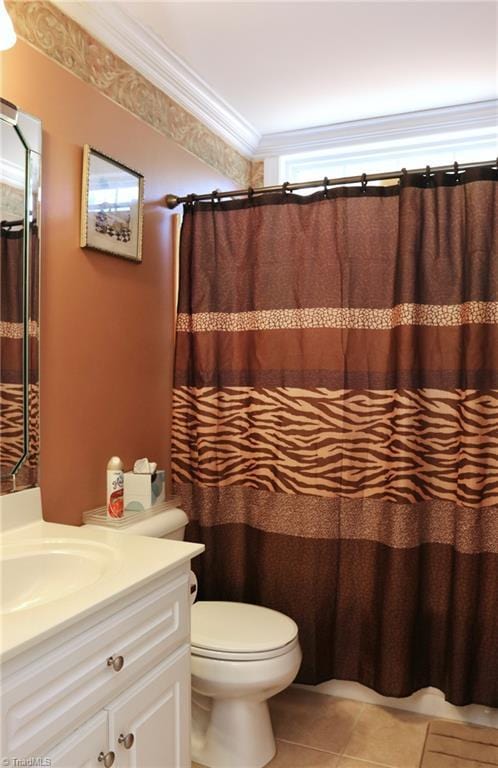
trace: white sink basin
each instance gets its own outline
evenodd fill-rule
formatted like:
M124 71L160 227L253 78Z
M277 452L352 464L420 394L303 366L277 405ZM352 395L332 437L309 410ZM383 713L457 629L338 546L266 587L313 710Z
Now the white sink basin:
M0 563L2 602L1 613L8 614L33 608L67 596L104 578L106 573L115 563L117 555L114 549L107 545L91 541L56 538L40 540L25 541L21 544L7 544L0 547Z

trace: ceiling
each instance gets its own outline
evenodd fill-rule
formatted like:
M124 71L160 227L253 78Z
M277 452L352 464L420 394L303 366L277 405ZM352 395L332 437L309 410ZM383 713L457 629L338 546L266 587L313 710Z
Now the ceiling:
M498 4L494 2L316 2L188 2L59 2L61 7L132 64L140 69L142 52L129 35L127 56L124 41L132 26L144 42L143 51L155 51L149 75L161 67L161 59L174 63L197 89L209 94L210 103L227 112L246 131L248 147L255 145L262 135L492 99L498 95ZM92 24L91 14L100 15L101 24ZM84 14L78 17L77 7L85 5ZM118 24L126 20L122 33Z
M142 2L126 3L125 7L157 34L225 100L263 134L493 98L497 90L497 4L470 2L400 2L396 3L356 2Z

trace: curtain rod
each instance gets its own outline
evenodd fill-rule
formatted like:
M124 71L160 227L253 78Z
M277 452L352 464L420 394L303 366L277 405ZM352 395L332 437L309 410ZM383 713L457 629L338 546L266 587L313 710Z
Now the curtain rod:
M282 191L286 192L294 190L318 187L322 186L327 187L356 183L361 183L365 184L369 181L375 181L395 179L407 174L431 174L439 172L449 172L458 173L468 169L498 165L498 159L484 162L476 162L461 164L456 163L449 165L434 167L427 166L421 169L409 170L403 169L399 171L379 173L370 175L365 174L354 176L331 179L325 178L313 181L292 183L287 182L283 184L256 188L249 187L244 189L225 191L214 190L213 192L199 195L194 194L183 196L179 196L172 194L166 194L165 201L167 208L173 209L182 203L198 201L220 200L220 198L249 196Z

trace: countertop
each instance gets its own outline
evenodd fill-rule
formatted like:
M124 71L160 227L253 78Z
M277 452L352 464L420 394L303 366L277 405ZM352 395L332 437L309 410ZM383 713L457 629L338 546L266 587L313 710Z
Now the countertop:
M112 548L112 553L104 574L94 582L43 604L30 607L1 615L0 660L4 662L109 604L147 583L189 561L204 550L204 546L200 544L130 535L90 526L79 527L46 522L39 520L1 533L0 542L7 552L13 547L34 547L48 540L57 547L57 542L69 541L73 544L90 542Z

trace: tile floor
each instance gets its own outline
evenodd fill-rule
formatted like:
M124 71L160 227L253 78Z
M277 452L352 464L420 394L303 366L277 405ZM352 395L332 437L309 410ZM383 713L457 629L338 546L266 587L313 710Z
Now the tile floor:
M270 701L270 708L277 744L277 754L267 768L418 768L423 750L429 718L401 711L329 696L291 687Z

